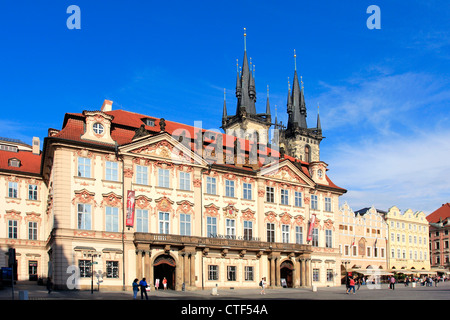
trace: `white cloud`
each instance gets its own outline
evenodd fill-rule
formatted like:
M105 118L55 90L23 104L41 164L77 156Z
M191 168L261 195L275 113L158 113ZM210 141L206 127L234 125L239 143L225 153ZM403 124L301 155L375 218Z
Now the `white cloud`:
M322 159L329 164L329 175L336 184L347 189L347 194L342 197L340 201L347 201L354 210L373 205L382 210L386 210L395 205L404 210L410 208L414 211L423 211L428 214L449 201L450 189L450 129L444 126L442 119L448 119L448 103L450 99L450 92L443 81L431 75L409 73L400 75L385 75L365 80L354 81L355 85L350 87L328 86L329 90L321 95L320 100L325 100L330 107L324 114L322 124L326 136L331 136L330 141L322 145Z

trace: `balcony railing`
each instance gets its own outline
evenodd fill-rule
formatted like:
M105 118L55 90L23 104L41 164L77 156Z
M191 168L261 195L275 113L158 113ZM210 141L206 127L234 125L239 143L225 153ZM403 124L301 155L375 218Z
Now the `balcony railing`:
M231 239L227 238L207 237L187 236L168 234L140 233L135 233L135 243L144 243L164 245L183 246L210 247L208 248L226 248L240 250L244 249L258 251L256 250L298 252L311 251L311 245L289 243L269 242L250 240Z

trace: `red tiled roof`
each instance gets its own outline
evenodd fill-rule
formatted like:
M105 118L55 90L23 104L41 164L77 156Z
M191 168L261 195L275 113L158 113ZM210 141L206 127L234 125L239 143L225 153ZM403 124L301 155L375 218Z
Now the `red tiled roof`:
M160 133L159 120L161 119L145 115L119 109L110 111L102 112L114 117L112 121L111 130L111 138L120 145L131 143L137 129L144 123L142 119L150 118L155 120L155 127L145 125L145 129L152 134L156 134ZM64 127L54 136L60 138L87 142L80 138L84 133L84 114L80 113L66 113L63 125ZM170 134L181 134L184 129L185 136L195 140L201 128L198 128L165 119L166 126L165 131ZM283 158L302 165L301 170L310 178L310 174L307 168L308 163L287 155ZM234 148L234 137L227 139L228 135L222 133L223 147ZM272 156L277 157L281 156L277 150L266 148L266 153L259 150L259 154L267 155L270 150ZM250 148L250 143L245 143L243 139L240 139L241 142L240 147L248 152ZM334 188L346 191L346 190L335 185L327 176L328 186ZM99 142L89 141L89 143L103 145L105 144ZM201 129L204 133L209 130ZM193 150L193 145L190 146ZM264 163L259 164L264 165Z
M440 219L444 220L450 217L450 203L445 203L447 204L443 204L440 208L436 210L426 217L427 221L431 223L437 223L441 220Z
M16 171L19 173L23 173L40 174L41 155L34 154L30 151L23 151L15 152L0 150L0 170ZM9 159L13 158L17 158L16 159L20 160L20 167L9 166Z

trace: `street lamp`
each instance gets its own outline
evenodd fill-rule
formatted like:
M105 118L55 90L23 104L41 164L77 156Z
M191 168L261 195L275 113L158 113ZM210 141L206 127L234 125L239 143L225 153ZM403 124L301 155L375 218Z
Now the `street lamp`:
M94 258L101 257L101 253L94 251L90 251L92 252L86 253L83 255L86 257L90 257L91 259L91 266L90 270L91 274L91 294L93 294L93 290L94 274L94 264L98 264L98 262L94 262Z

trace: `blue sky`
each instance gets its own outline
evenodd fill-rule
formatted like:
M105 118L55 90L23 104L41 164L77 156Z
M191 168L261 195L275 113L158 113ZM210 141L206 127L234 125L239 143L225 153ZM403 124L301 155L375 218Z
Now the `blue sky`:
M3 1L0 13L0 103L2 111L0 118L0 136L20 139L30 144L33 136L46 137L48 128L61 129L64 113L99 109L104 99L113 100L113 107L164 118L192 125L201 119L204 128L219 129L225 88L229 113L234 112L236 101L234 95L236 60L243 58L243 27L247 28L247 51L255 66L258 111L265 112L266 86L269 85L272 114L277 110L278 119L287 122L286 103L288 77L292 79L294 68L293 49L297 51L297 66L304 82L309 126L315 127L318 103L325 138L321 145L321 159L328 163L330 176L336 184L349 190L342 198L355 210L371 205L386 210L392 206L430 213L449 201L450 187L449 170L450 138L449 117L450 87L450 2L446 1L257 1L73 1ZM374 4L381 9L381 30L371 30L366 27L367 8ZM70 5L78 5L81 11L81 30L68 30L66 23L70 15L66 11Z

